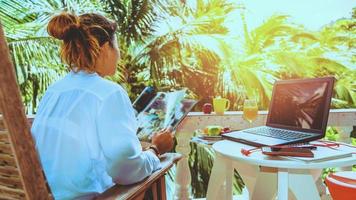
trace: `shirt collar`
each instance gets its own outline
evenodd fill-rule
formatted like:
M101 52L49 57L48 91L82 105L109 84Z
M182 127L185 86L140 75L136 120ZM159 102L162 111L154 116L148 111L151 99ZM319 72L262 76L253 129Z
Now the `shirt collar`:
M98 74L96 72L90 73L83 70L80 70L76 72L74 71L70 71L70 74L76 76L98 76Z

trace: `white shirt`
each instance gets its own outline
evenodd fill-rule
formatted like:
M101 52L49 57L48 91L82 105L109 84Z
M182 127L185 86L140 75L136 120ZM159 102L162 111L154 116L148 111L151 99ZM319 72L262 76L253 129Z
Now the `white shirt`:
M142 180L160 167L159 159L150 151L142 151L140 143L136 135L137 129L137 123L131 103L126 92L120 86L102 78L95 73L91 74L83 72L70 72L66 77L50 86L41 100L31 131L35 141L46 176L55 199L91 198L112 186L115 182L121 184L130 184Z

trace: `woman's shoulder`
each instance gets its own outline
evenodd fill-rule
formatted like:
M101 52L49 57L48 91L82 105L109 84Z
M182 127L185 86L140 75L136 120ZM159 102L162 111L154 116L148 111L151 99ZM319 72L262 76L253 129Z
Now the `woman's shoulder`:
M96 74L91 74L79 73L75 74L70 72L69 74L51 85L46 92L57 92L61 93L70 90L76 90L92 94L96 96L100 99L103 99L110 95L114 93L120 93L127 94L125 90L118 84L114 82L101 77Z
M128 94L126 92L120 84L114 82L100 77L100 79L96 85L93 88L98 95L104 98L113 94L114 93L120 93L126 95Z

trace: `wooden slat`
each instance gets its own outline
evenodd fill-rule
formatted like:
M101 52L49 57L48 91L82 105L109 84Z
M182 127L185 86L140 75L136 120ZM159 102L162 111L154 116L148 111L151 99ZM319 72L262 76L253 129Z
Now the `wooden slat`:
M158 182L158 186L159 198L161 200L166 200L166 186L165 177L161 177Z
M14 157L6 154L0 154L0 166L6 166L17 167L16 161Z
M12 155L13 157L13 154L10 143L9 143L5 141L1 141L0 139L0 154Z
M0 176L4 175L11 176L15 176L19 177L20 175L18 169L16 167L6 166L0 166Z
M0 131L0 142L7 143L9 143L9 136L7 131Z
M1 185L0 186L0 199L17 199L15 200L21 199L25 199L25 194L24 190L19 189L15 189L11 188Z
M22 200L20 199L27 199L25 198L12 197L7 194L2 195L4 194L0 194L0 200L20 200L18 199Z
M3 186L4 186L15 189L23 189L22 183L19 177L10 177L0 176L0 185Z
M0 193L0 199L3 200L19 200L17 198L8 196L9 195L5 194L4 195Z
M152 200L158 200L158 193L157 184L157 180L156 182L152 183L151 187L152 195Z
M1 180L6 179L12 179L21 181L21 179L19 173L15 174L4 174L0 173L0 178ZM6 185L1 183L3 182L0 182L0 185ZM21 187L17 187L19 188L23 188L22 185Z
M0 130L5 130L5 126L4 122L2 118L2 114L0 114Z
M24 110L18 86L16 80L14 69L10 57L8 46L6 42L3 29L0 22L0 91L0 105L2 112L2 116L6 125L6 129L12 134L9 134L11 143L14 150L15 159L19 169L21 177L25 190L26 198L30 200L40 200L51 199L50 192L46 185L45 179L36 150Z

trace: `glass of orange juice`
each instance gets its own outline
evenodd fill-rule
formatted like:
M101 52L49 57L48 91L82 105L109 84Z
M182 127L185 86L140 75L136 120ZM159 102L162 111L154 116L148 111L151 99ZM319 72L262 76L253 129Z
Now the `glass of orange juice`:
M252 122L257 118L258 108L256 100L250 99L246 99L245 101L244 99L243 112L243 117L246 121L250 122L249 123L251 127Z

